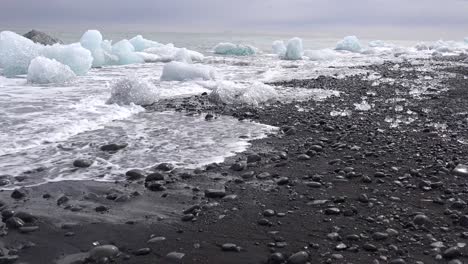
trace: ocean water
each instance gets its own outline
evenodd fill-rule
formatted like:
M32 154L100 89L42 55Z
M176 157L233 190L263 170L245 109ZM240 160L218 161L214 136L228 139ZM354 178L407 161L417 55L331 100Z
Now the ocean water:
M305 59L296 61L281 60L271 49L272 41L288 38L283 35L252 35L176 33L146 33L143 37L163 43L173 43L178 47L183 47L205 54L205 59L199 64L208 65L217 71L217 79L213 81L164 82L159 80L165 63L161 62L96 68L66 84L35 85L27 82L25 75L8 78L0 75L0 162L1 178L9 182L4 188L14 188L18 186L29 186L52 181L71 180L91 180L106 181L125 180L124 171L134 168L146 169L162 162L169 162L179 167L194 168L213 162L221 162L227 157L247 149L250 140L264 137L270 133L275 133L277 128L248 121L238 121L230 117L220 117L212 121L205 121L203 115L193 116L173 112L149 113L141 106L108 104L112 85L120 79L131 75L147 80L156 86L161 98L185 97L205 92L210 93L218 81L225 81L250 86L254 84L295 79L315 78L322 75L340 78L351 75L373 73L355 68L359 66L381 64L385 61L404 62L430 57L440 48L447 55L468 51L468 45L458 42L428 43L435 46L428 50L416 49L417 40L387 41L388 45L376 47L366 47L367 51L361 53L326 51L321 49L333 49L339 38L304 38L304 49L320 51L312 53L320 55L316 60ZM337 91L320 89L305 89L297 87L275 87L279 101L290 101L307 99L324 100L331 96L340 96ZM262 51L254 56L224 56L213 54L212 49L219 41L253 45ZM102 144L127 142L129 147L115 154L104 153L98 149ZM77 32L57 32L50 32L67 43L77 42L81 35ZM89 158L95 161L91 168L77 171L72 165L75 158ZM104 38L116 41L134 36L137 32L103 32ZM361 102L355 102L361 107L369 107ZM362 43L366 44L369 40L363 39Z

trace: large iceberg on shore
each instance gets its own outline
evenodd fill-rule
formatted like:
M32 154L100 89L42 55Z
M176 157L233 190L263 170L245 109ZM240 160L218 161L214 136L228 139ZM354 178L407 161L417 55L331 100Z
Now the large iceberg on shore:
M144 59L135 52L135 48L133 46L128 40L125 39L118 42L112 46L112 53L118 57L118 64L122 65L138 63L143 63Z
M73 72L77 75L85 75L90 69L92 65L93 59L90 51L82 47L79 43L74 43L76 44L64 45L56 44L52 46L45 46L42 50L41 55L50 59L54 59L61 63L66 65L70 67Z
M218 43L214 48L214 53L217 54L224 55L245 56L255 55L257 53L257 49L255 47L248 45L237 44L229 43Z
M356 36L347 36L342 40L338 42L336 46L336 50L344 50L352 52L361 52L362 50L362 46L359 40Z
M75 73L71 70L69 66L63 64L53 59L50 59L40 56L32 60L28 68L27 81L30 83L42 84L55 83L63 83L71 80L76 77Z
M0 33L0 66L4 69L2 73L6 76L12 76L27 73L30 62L36 57L41 56L55 60L70 67L76 75L83 75L90 69L93 59L90 52L79 44L63 45L57 44L50 46L45 46L34 43L30 40L13 32L5 31Z
M157 42L156 41L148 40L144 38L140 35L138 35L128 41L134 46L135 51L140 52L145 50L146 49L156 47L164 46L164 45Z
M298 60L302 59L303 51L303 46L302 39L301 39L297 37L290 39L287 44L286 51L286 52L284 56L284 59L289 60Z
M131 105L129 104L144 105L149 105L157 101L159 97L159 92L157 88L154 84L147 80L134 76L130 76L119 80L112 85L111 95L107 102L108 104Z
M161 81L178 81L201 80L211 80L216 79L216 73L214 69L208 66L200 65L189 64L182 62L173 61L173 62L168 63L164 66L161 77Z
M80 40L80 43L82 46L90 51L93 57L93 61L92 66L95 67L100 67L106 64L106 59L105 52L102 46L103 46L103 38L100 32L96 30L88 30L88 31L84 33Z
M260 82L246 83L237 83L230 81L218 81L216 86L213 91L210 95L210 99L218 103L222 103L232 105L245 105L258 106L259 104L267 102L276 99L278 95L277 91L271 86L264 84Z
M273 42L272 46L273 52L281 57L283 57L286 53L286 46L283 40L277 40Z
M13 32L8 31L0 32L0 67L3 68L3 74L8 77L27 73L30 62L36 57L40 55L41 45L37 44L32 41Z

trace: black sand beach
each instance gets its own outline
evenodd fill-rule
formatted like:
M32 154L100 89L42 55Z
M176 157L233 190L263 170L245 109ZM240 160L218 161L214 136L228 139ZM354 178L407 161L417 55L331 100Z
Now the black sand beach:
M376 83L366 74L341 78L325 77L309 80L297 80L273 84L294 87L332 89L340 91L342 95L319 101L310 100L287 103L272 103L258 108L212 105L207 95L163 102L147 108L149 112L170 109L207 116L207 122L221 114L280 127L279 132L261 140L253 141L250 149L221 163L190 171L161 166L153 171L131 173L125 182L103 183L85 181L51 183L16 191L0 191L0 205L3 221L0 225L0 263L58 264L85 263L227 263L237 264L258 263L280 264L323 263L392 263L463 263L468 260L468 180L468 66L464 56L421 61L435 67L444 77L422 72L420 67L405 63L368 67L383 76L397 81ZM373 108L367 111L356 111L354 104L363 101L362 96ZM421 77L437 79L439 85L429 88ZM331 111L352 110L350 116L331 116ZM414 95L409 87L421 89L422 93Z

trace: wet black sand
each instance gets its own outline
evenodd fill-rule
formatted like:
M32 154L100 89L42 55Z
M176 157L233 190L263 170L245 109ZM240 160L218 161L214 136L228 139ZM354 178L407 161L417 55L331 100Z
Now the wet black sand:
M268 138L254 141L249 151L229 159L224 163L193 171L160 172L165 181L146 182L143 178L121 183L63 182L43 185L27 189L24 197L13 199L11 190L0 192L0 198L5 222L9 217L9 210L29 213L34 216L16 215L28 221L25 226L38 226L36 231L23 233L11 222L0 239L0 263L49 264L61 259L60 263L326 263L462 263L468 260L468 219L467 212L468 190L468 174L452 171L460 164L468 164L468 125L468 66L457 62L461 58L453 58L454 67L441 67L438 71L451 74L437 81L441 84L431 88L419 96L411 95L407 86L396 83L375 84L364 75L342 78L322 77L312 80L299 80L274 84L297 87L334 89L342 92L341 97L331 97L321 102L307 101L282 104L274 103L258 108L241 107L237 108L210 104L206 95L158 104L148 110L175 109L194 114L213 115L226 114L280 127L282 131ZM416 81L422 75L441 78L431 73L422 73L410 64L402 64L396 69L392 63L370 67L385 77L406 81L425 89L428 83ZM115 245L121 252L115 258L95 260L86 257L93 244ZM353 104L361 102L364 95L373 107L370 111L356 112ZM387 121L400 115L400 119L414 121L394 127ZM352 109L352 116L331 116L330 111ZM185 254L179 261L166 255L172 251ZM81 252L74 262L62 258ZM446 64L448 60L433 60L431 64ZM403 105L403 111L395 111L395 105ZM148 244L152 236L162 238ZM205 193L208 188L223 191ZM394 98L406 99L396 103Z

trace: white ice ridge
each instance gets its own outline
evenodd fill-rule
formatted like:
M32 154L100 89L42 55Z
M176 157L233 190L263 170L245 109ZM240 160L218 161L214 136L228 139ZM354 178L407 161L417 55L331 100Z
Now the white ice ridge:
M161 77L161 81L179 81L202 80L212 80L216 79L216 74L215 70L211 67L197 64L190 64L182 62L173 61L173 62L168 63L164 66Z
M37 44L28 39L13 32L8 31L0 32L0 65L3 69L3 74L8 77L27 73L30 62L36 57L41 56L55 60L70 67L77 75L84 75L91 67L93 59L90 52L79 44L63 45L57 44L50 46L46 46L39 44Z
M286 52L283 58L283 59L290 60L298 60L302 59L303 53L303 48L302 39L301 39L297 37L290 39L287 44L286 51Z
M338 56L336 51L329 49L323 49L321 50L306 50L304 51L304 55L312 61L328 61L336 59L337 57Z
M112 85L111 96L107 102L109 104L128 105L132 104L139 105L149 105L157 101L159 97L159 92L156 86L148 80L134 76L130 76L119 80Z
M29 66L28 71L27 78L28 82L33 83L39 84L58 83L63 83L71 80L76 77L75 73L71 70L69 66L63 64L53 59L50 59L39 56L32 60Z
M239 44L227 43L218 43L214 48L214 53L216 54L225 55L244 56L248 56L255 55L258 51L258 49L252 46L248 45Z
M264 84L260 82L246 83L235 82L229 81L218 81L215 86L213 91L210 95L210 99L217 102L221 102L226 104L237 105L247 105L258 106L259 104L267 102L278 98L278 94L276 90L272 87L268 85Z
M359 40L356 36L347 36L342 40L338 42L336 46L336 50L344 50L352 52L361 52L363 48Z

